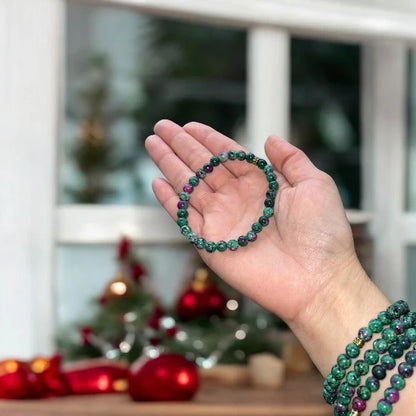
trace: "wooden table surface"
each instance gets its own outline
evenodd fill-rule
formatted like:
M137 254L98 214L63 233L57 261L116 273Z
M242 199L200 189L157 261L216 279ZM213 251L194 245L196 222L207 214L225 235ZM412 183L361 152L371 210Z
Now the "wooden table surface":
M16 401L0 400L0 416L166 416L186 416L190 415L201 416L326 416L331 415L331 408L325 404L321 396L322 378L315 373L306 375L288 377L281 389L272 391L255 389L247 387L227 387L208 383L204 383L193 401L185 402L132 402L126 394L83 396L74 396L44 400Z

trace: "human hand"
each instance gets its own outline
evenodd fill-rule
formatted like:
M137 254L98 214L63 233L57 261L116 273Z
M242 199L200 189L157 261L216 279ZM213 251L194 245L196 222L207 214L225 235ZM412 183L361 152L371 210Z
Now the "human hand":
M360 268L355 252L350 228L336 187L332 179L313 165L303 152L276 136L270 136L265 143L265 151L278 176L279 189L269 226L263 229L255 242L234 252L229 251L209 253L201 249L199 253L208 266L231 285L264 307L272 311L288 322L293 320L319 296L323 295L335 279L352 278L348 270ZM247 233L261 214L268 184L264 174L258 168L245 162L235 161L220 165L202 181L191 195L188 220L193 231L210 241L235 239ZM158 201L176 221L178 194L191 175L221 151L246 150L235 142L205 125L193 122L181 127L169 120L162 120L155 125L154 134L146 139L146 149L167 180L157 178L153 183L153 189Z

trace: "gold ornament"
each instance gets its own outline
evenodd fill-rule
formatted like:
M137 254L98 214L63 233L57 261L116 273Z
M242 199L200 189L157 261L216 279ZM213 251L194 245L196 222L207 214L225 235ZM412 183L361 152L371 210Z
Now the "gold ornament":
M104 293L105 300L113 300L122 298L131 294L132 290L132 284L130 280L126 278L123 274L119 273L107 286Z
M191 283L191 287L194 291L198 292L202 292L208 288L211 284L211 283L209 279L209 273L208 269L202 267L197 269L196 269L193 280Z

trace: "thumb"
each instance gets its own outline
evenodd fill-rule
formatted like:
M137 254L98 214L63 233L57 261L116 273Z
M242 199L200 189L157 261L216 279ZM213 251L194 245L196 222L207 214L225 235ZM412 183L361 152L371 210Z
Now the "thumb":
M267 156L275 169L283 175L288 182L293 186L302 181L316 177L321 172L310 160L303 151L279 137L271 134L267 139L265 143L265 151Z

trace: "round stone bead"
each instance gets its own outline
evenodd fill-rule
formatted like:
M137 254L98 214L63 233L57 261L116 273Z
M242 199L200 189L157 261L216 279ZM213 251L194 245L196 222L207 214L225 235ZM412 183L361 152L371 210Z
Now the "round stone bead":
M218 166L220 163L220 161L219 157L215 156L210 159L210 164L213 166Z
M208 242L206 242L205 246L205 250L210 253L214 253L212 252L216 251L216 244L214 242L210 241Z
M183 201L188 201L190 197L189 193L187 192L180 192L179 195L179 199Z
M189 214L188 213L186 209L179 209L177 212L177 217L180 218L187 218Z
M379 380L381 380L385 378L386 376L386 370L380 365L376 365L372 368L372 372L373 376Z
M197 186L199 183L199 178L197 176L193 176L189 178L189 183L193 186Z
M224 252L227 248L227 243L225 241L221 240L219 241L218 241L216 245L216 249L220 252Z
M387 388L384 393L384 396L386 400L390 403L396 403L399 399L399 392L397 389L391 388Z
M185 218L178 218L177 223L179 226L180 227L185 226L183 225L188 225L188 220Z
M186 237L189 242L194 243L197 241L198 237L196 233L192 232L190 232Z
M384 415L377 410L373 410L372 412L371 410L370 416L382 416Z
M406 383L403 377L402 376L398 374L394 374L390 379L390 383L392 387L398 390L402 390L406 385Z
M340 368L343 369L348 369L351 365L351 359L345 354L340 354L337 359L337 363Z
M185 184L183 188L183 191L189 194L193 192L194 189L192 185L188 183L189 184Z
M276 180L277 176L274 172L269 172L271 173L267 173L266 177L269 182L274 181Z
M362 341L366 342L372 339L372 332L370 328L366 327L362 327L364 328L360 328L358 332L358 336Z
M346 347L346 353L348 357L353 358L357 358L360 353L360 349L357 345L353 343L349 343Z
M273 190L277 190L279 185L278 186L278 182L276 181L272 181L270 182L269 183L269 188Z
M380 386L380 383L378 379L372 376L371 376L366 379L365 385L371 392L375 392L379 390Z
M232 239L227 242L227 246L229 250L234 251L236 251L238 249L239 245L237 240Z
M381 366L387 370L392 370L396 365L396 360L390 355L383 355L380 362Z
M365 351L364 355L364 359L369 365L373 365L377 363L379 359L379 354L374 350L370 350L372 349Z
M267 226L269 223L269 218L265 216L261 216L258 220L259 223L263 226Z
M237 153L234 151L229 151L228 154L228 158L229 160L233 160L237 159Z
M253 222L251 229L252 227L252 231L256 232L254 233L259 233L262 229L263 228L262 224L258 223L260 222L255 222L254 224Z
M204 179L206 175L206 172L202 169L197 169L195 173L198 178L200 179Z
M403 321L400 320L400 319L396 319L391 322L390 327L398 336L404 332L404 328Z
M380 354L384 354L387 350L388 349L388 345L386 341L383 339L376 339L373 344L374 350Z
M334 406L334 411L342 414L348 410L348 406L341 403L337 400L334 403L333 408Z
M272 217L274 213L273 208L269 207L267 207L263 209L263 215L268 218Z
M339 385L339 381L331 374L326 378L326 382L329 387L333 388L337 388Z
M277 191L275 190L269 189L266 193L266 197L268 198L275 199L276 195L277 195Z
M369 399L371 396L371 392L369 388L365 386L361 386L357 389L357 393L358 397L359 397L364 400L369 400Z
M385 399L380 399L377 404L377 408L382 414L383 415L387 415L391 413L392 411L392 405Z
M361 412L365 410L366 408L366 401L358 397L355 397L352 402L352 408L357 411Z
M394 330L390 328L385 328L382 332L382 337L387 343L391 343L395 341L397 338L397 336Z
M351 401L351 398L342 394L338 394L336 400L340 403L344 405L349 405Z
M412 341L410 342L416 342L416 329L414 328L408 328L405 333L408 338Z
M415 365L416 367L416 351L410 351L406 353L405 358L406 362L414 367Z
M275 201L274 199L270 198L266 198L264 202L264 205L267 207L274 207Z
M327 403L331 405L334 403L335 399L335 395L333 393L329 392L328 391L324 389L323 392L323 397L326 402Z
M187 235L192 231L190 227L187 225L185 225L180 228L182 234L186 236Z
M248 153L246 156L246 160L250 163L251 163L255 160L256 156L252 153Z
M403 354L403 349L399 344L395 343L391 345L390 345L388 349L389 354L393 357L396 358L400 358Z
M346 375L346 380L349 385L353 387L358 387L360 383L360 377L353 371L349 371Z
M267 165L267 161L263 159L259 159L257 162L257 166L261 169L264 169Z
M334 365L331 370L331 374L338 380L342 380L345 376L345 370L341 369L338 365Z
M363 360L357 360L354 364L354 370L356 374L360 376L365 375L369 372L369 365Z
M273 173L274 171L273 166L269 164L263 169L265 173L266 174Z
M404 330L406 330L412 327L413 327L413 321L411 316L409 315L411 314L407 314L405 315L400 317L400 321L404 324L403 325Z
M177 207L179 209L187 209L188 207L188 202L186 201L180 200L179 202L178 200Z
M253 242L256 241L257 237L257 234L253 231L249 231L246 235L247 238L249 242Z
M220 161L220 162L224 162L228 160L228 153L226 152L220 152L218 156L218 157Z
M346 382L342 382L340 386L340 392L345 396L351 398L354 396L355 392L355 388Z
M391 319L388 318L387 315L386 311L380 311L377 317L381 322L384 325L389 325L391 323Z
M205 248L206 240L202 237L198 237L200 238L197 238L195 242L195 246L199 249L203 249Z
M406 362L401 362L398 367L398 371L401 376L405 378L408 378L412 376L414 371L412 365L411 365Z
M411 347L412 342L409 337L405 335L402 335L398 337L397 344L401 346L404 349L402 350L406 350Z
M246 236L245 235L243 236L238 237L238 245L242 247L248 245L248 240Z
M383 329L383 325L379 319L372 319L369 323L369 325L368 325L370 329L373 333L380 333L382 330Z
M205 164L203 167L203 169L206 173L210 173L213 172L214 167L212 166L214 165L212 165L208 163L209 164Z
M246 159L246 152L242 151L238 151L237 153L237 157L239 161L240 160L242 161Z

